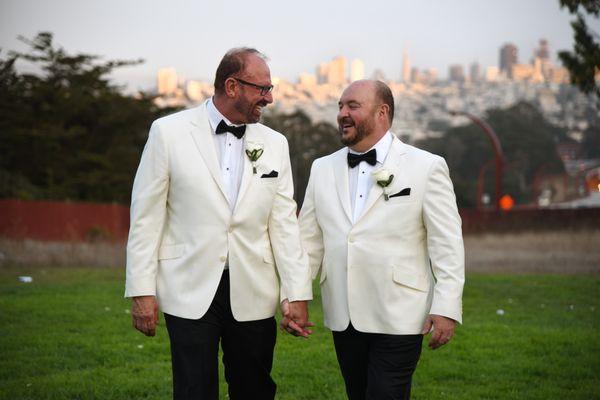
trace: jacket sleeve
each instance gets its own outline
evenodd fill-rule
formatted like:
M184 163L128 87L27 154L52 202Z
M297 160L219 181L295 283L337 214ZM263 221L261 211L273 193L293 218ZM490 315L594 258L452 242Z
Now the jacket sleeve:
M308 183L302 208L299 217L300 229L302 244L308 256L312 279L315 279L322 265L324 250L323 235L316 216L314 193L314 183L315 179L314 175L315 167L315 163L313 163Z
M159 125L155 122L150 129L149 137L142 154L141 159L135 178L132 193L130 216L130 228L127 246L126 267L126 284L125 297L131 297L156 294L156 279L158 264L158 250L160 245L164 223L166 218L166 204L169 185L169 171L168 150L164 135L161 134Z
M287 140L284 139L280 150L282 154L282 163L280 167L280 173L277 190L269 218L268 225L269 236L277 268L281 281L281 292L282 298L286 298L290 301L312 300L312 288L307 258L301 246L298 224L296 203L293 197L293 181Z
M464 272L464 250L460 217L458 213L455 196L447 165L444 159L437 157L430 169L424 195L423 210L423 218L427 233L427 244L432 270L436 280L430 314L443 315L462 324L462 294L465 277Z

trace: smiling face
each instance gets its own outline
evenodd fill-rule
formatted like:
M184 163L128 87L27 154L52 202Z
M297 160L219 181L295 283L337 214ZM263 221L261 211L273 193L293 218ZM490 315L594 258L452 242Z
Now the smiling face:
M375 94L372 83L365 81L359 81L350 85L343 93L339 101L339 111L337 116L338 126L341 142L347 146L352 147L366 140L369 136L375 132L378 105L376 103Z
M250 123L255 123L259 121L262 113L262 108L273 102L273 97L271 92L261 95L261 89L248 85L235 80L235 78L261 86L267 86L271 85L271 79L269 67L263 59L255 54L248 54L245 60L245 68L238 74L234 77L229 78L235 85L235 96L232 106L236 113L236 117L230 121L237 124Z

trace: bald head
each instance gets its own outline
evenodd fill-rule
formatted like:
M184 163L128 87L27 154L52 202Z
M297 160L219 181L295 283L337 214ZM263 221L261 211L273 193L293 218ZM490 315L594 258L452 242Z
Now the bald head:
M394 101L389 87L382 82L373 80L359 80L349 85L344 91L339 101L338 124L342 143L357 151L362 151L367 149L379 140L389 130L393 116Z

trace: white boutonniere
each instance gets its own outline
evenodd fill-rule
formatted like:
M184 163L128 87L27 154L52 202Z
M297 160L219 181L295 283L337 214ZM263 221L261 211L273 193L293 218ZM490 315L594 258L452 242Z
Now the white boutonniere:
M245 151L251 162L253 167L253 173L256 174L257 172L256 166L256 162L262 155L264 150L263 149L262 144L254 142L246 142L246 149Z
M386 189L390 184L393 180L394 176L390 171L384 168L380 168L372 172L373 178L378 185L382 187L385 201L389 201L389 196Z

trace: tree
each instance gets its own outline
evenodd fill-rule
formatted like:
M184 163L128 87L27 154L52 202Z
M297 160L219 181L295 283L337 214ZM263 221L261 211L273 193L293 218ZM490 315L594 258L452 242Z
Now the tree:
M563 165L556 151L556 144L568 140L565 131L548 123L534 106L521 101L508 109L492 109L487 111L486 121L494 128L502 147L506 161L503 185L504 192L510 194L518 204L525 204L533 201L531 186L536 174L542 170L546 173L563 171ZM459 207L474 207L477 203L477 180L482 169L493 157L492 146L479 127L472 123L450 129L441 138L429 138L418 142L417 146L443 156L448 163L454 184ZM487 169L485 184L487 193L493 193L493 166Z
M303 201L312 163L315 159L329 154L337 150L342 147L335 127L330 124L322 122L318 123L312 123L311 119L302 111L298 110L290 114L272 113L264 118L264 123L273 129L283 133L288 140L290 149L290 155L294 180L295 196L299 208Z
M121 88L111 83L107 77L115 68L138 64L141 60L100 62L98 56L85 54L69 54L62 48L54 46L52 33L42 32L31 40L22 37L18 38L29 46L29 51L24 53L10 52L6 59L0 59L0 154L0 196L27 199L43 199L129 202L132 181L151 121L170 110L159 110L153 104L151 98L142 93L136 97L122 95ZM19 74L14 67L17 61L30 62L41 72Z
M591 93L595 94L600 104L600 87L596 81L595 77L600 70L600 43L597 41L600 37L597 33L589 29L585 21L583 13L580 8L584 10L595 17L598 17L600 12L600 1L596 0L560 0L560 6L568 8L570 12L577 15L577 19L571 23L574 33L574 52L564 51L559 52L559 57L570 73L572 83L585 93Z

